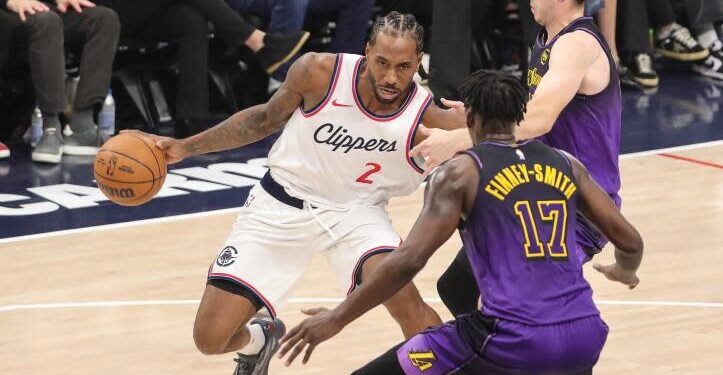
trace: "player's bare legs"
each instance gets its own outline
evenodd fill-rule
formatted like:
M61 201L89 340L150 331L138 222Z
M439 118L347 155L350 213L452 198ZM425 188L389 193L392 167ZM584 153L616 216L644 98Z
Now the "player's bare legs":
M249 329L246 325L257 312L255 306L246 298L223 290L214 286L207 285L197 312L193 334L195 343L198 350L205 354L221 354L239 350L248 344L250 337Z
M405 338L409 338L429 327L440 325L442 322L438 314L428 305L423 301L416 286L410 282L392 297L385 302L384 305L391 315L401 327ZM382 253L373 256L366 260L362 268L362 281L372 274L388 254Z

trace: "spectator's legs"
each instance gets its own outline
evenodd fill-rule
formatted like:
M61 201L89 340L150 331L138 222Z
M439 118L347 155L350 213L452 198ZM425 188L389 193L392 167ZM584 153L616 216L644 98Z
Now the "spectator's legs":
M74 115L71 127L74 132L84 131L93 128L95 124L92 118L94 107L102 103L108 92L110 85L114 58L117 48L120 31L120 23L116 14L113 10L103 7L85 8L82 13L68 11L65 15L61 15L65 29L66 43L71 46L82 45L82 49L80 65L80 77L74 103Z
M698 41L702 46L710 50L710 56L705 60L697 63L692 66L693 71L708 77L723 81L723 46L717 33L714 23L719 22L723 19L723 2L718 1L696 0L685 0L684 3L692 31L695 33Z
M330 52L337 53L352 53L361 54L363 51L368 31L368 26L373 12L374 0L311 0L309 7L309 11L314 15L319 14L329 14L334 12L338 12L338 16L336 20L336 31L330 48Z
M709 51L700 45L691 35L689 30L680 25L675 22L676 16L671 0L646 0L651 18L651 23L656 29L655 47L657 51L665 57L685 62L689 62L705 60L709 55Z
M649 25L648 20L648 7L645 0L619 0L617 25L618 47L624 67L620 77L629 78L635 84L645 87L658 87L659 79L653 67L648 36Z
M176 104L176 114L179 119L199 119L207 116L209 107L209 89L207 79L208 57L208 28L207 21L194 7L184 4L177 4L164 9L148 19L145 25L139 28L141 35L147 38L163 40L171 38L177 40L179 45L178 57L180 74Z
M645 0L647 4L648 13L650 17L650 22L651 26L659 30L663 28L667 30L675 23L676 17L675 11L672 4L669 0Z
M435 97L459 100L458 87L470 72L471 47L472 39L472 16L471 11L472 7L471 0L435 0L433 4L430 68L430 87Z
M261 47L254 44L249 45L247 42L257 29L242 19L227 3L222 0L182 0L182 2L192 6L214 25L215 29L226 44L228 53L234 52L237 48L246 43L248 47L257 52ZM259 37L263 40L263 34Z
M19 32L14 38L18 45L24 45L27 40L27 54L24 48L12 49L18 59L28 58L30 66L37 103L42 113L44 133L32 152L32 160L40 162L60 163L63 151L63 143L58 115L64 108L66 104L65 89L65 65L63 27L60 17L52 11L48 11L29 15L25 23L17 21L21 28L16 27L14 31Z
M642 0L620 0L618 6L618 13L617 32L619 44L619 50L624 59L637 54L650 52L648 33L649 26L648 19L648 7L646 1Z
M26 21L28 33L28 56L38 105L44 116L44 128L52 127L59 128L58 114L64 109L66 104L65 89L65 62L63 25L60 17L51 11L31 15Z

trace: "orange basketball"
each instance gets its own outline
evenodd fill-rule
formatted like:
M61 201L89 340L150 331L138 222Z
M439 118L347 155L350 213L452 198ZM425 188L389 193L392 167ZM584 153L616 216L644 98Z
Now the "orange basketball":
M152 141L141 136L130 133L124 133L113 137L103 144L95 159L94 166L94 173L97 185L106 197L118 204L126 206L137 206L147 202L155 196L161 188L166 177L167 169L164 155L155 145Z

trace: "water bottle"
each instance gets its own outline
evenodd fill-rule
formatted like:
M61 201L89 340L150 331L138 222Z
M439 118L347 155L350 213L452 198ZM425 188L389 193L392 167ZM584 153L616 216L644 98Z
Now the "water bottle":
M33 147L35 147L39 141L42 136L43 132L43 125L42 114L39 108L35 107L32 114L31 122L30 126L22 138Z
M100 112L98 116L98 123L101 131L106 132L104 133L112 137L115 133L115 101L110 90L104 101Z

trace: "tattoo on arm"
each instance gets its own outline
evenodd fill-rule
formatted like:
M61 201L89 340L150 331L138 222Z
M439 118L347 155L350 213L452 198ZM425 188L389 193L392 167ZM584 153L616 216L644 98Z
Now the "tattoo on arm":
M293 64L284 83L267 103L249 108L239 112L212 128L185 140L186 151L190 155L194 155L240 147L260 140L281 129L292 114L303 102L303 93L309 90L310 82L313 78L314 61L312 55L305 55Z

